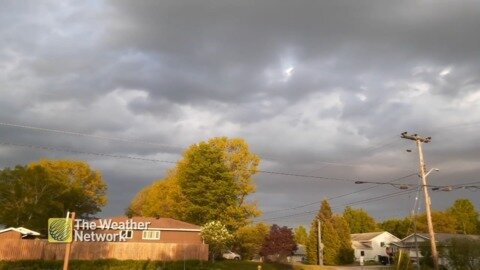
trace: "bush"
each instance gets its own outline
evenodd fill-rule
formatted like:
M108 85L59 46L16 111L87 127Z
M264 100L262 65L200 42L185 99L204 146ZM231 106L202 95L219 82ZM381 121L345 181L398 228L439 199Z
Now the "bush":
M395 260L397 262L396 266L397 266L396 270L409 270L413 269L413 266L409 255L408 252L402 252L400 251L396 253Z
M467 238L453 238L448 240L444 242L445 249L442 255L448 260L449 264L452 269L480 269L480 240L476 240Z

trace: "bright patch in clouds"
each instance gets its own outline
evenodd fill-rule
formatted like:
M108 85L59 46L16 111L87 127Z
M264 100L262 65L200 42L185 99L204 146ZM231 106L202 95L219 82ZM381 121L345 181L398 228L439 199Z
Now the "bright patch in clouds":
M359 94L356 94L356 97L363 102L367 100L367 96L361 93L357 93Z
M292 76L294 72L294 67L291 67L287 68L284 72L284 74L287 78Z
M448 67L444 69L439 73L440 77L444 77L451 73L451 70L453 70L449 67Z

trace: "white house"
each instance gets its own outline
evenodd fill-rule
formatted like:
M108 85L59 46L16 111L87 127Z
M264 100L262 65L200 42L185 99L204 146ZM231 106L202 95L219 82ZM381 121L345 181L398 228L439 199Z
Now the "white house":
M399 238L386 231L382 232L361 233L355 234L351 234L352 246L354 250L355 259L357 262L363 253L363 256L365 261L373 260L379 262L379 255L382 256L388 257L387 248L391 251L391 244L400 241Z

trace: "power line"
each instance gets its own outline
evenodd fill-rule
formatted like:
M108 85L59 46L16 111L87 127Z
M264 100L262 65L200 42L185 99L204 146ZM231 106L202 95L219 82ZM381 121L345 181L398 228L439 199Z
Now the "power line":
M330 208L336 208L344 206L351 206L356 205L363 204L375 201L382 200L390 198L407 194L414 192L415 190L404 190L400 191L388 194L370 198L365 199L353 202L340 205L333 206ZM281 219L291 217L306 215L318 212L318 208L317 210L304 211L304 212L290 214L288 215L274 217L261 219L256 221L256 222L260 222L264 221Z
M154 142L138 140L134 139L108 136L96 135L85 133L67 130L61 129L57 129L34 126L30 125L16 124L4 122L0 122L0 126L8 127L21 128L25 129L38 131L49 132L60 134L69 135L92 138L113 141L127 143L141 144L160 147L173 149L177 150L181 152L184 150L184 147L180 146L164 144ZM369 152L380 149L393 144L396 143L397 137L395 137L395 140L390 140L384 144L371 146L363 151ZM342 162L322 161L317 161L315 162L328 165L347 166L355 167L363 165L340 163ZM268 157L261 155L263 159L274 161L279 160L274 157Z
M332 177L316 176L310 175L298 174L282 172L268 171L262 170L258 170L258 172L268 174L273 174L277 175L290 176L302 178L307 178L325 180L341 181L348 182L354 182L357 181L353 179L337 178Z
M44 150L49 151L62 152L66 152L76 154L80 154L98 156L115 158L124 159L128 159L144 161L164 163L175 164L178 162L172 161L155 159L136 157L132 156L120 155L101 153L81 151L64 148L53 147L47 146L39 146L27 144L21 144L6 142L0 142L0 145L19 147L27 148Z
M164 147L171 148L179 150L183 150L184 148L179 146L175 146L153 142L137 140L125 138L96 135L65 130L47 128L31 126L27 125L23 125L0 122L0 125L3 126L21 128L40 131L51 132L61 134L72 135L76 136L87 137L106 140L122 142L134 143L139 144L147 144L145 145Z
M80 154L98 156L115 158L124 159L129 159L143 161L165 163L174 164L178 163L175 161L163 160L147 158L136 157L124 155L118 155L103 153L82 151L74 150L66 148L53 147L49 146L40 146L28 144L22 144L6 142L0 142L0 145L19 147L42 150L60 152L67 152L69 153ZM340 181L355 182L355 180L351 179L336 178L330 177L316 176L297 174L288 173L282 172L269 171L259 170L255 170L255 172L274 175L290 176L302 178L308 178L324 180L336 181Z
M264 212L264 214L268 214L277 212L281 212L285 211L294 210L317 204L321 202L322 201L314 201L316 202L311 202L309 203L296 206L289 208L280 209ZM351 195L364 191L372 189L376 187L380 186L380 184L376 184L376 185L365 188L351 192L344 194L343 194L328 198L328 200L332 201L333 200ZM385 183L386 184L390 183L407 178L418 174L416 173L412 173L398 178L396 178Z

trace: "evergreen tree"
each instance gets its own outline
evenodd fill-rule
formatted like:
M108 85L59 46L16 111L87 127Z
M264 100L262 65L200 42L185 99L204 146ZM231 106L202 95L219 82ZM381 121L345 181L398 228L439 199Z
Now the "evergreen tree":
M308 240L308 235L306 230L305 227L304 227L300 225L300 226L294 229L294 234L296 243L302 245L306 245L306 244Z
M351 247L350 231L349 230L348 223L340 216L334 216L328 201L324 200L321 204L321 207L317 215L311 224L312 224L307 245L307 262L310 264L318 264L318 219L321 223L322 243L324 244L323 253L323 260L324 264L329 265L345 264L353 262L353 251Z
M318 219L314 218L311 224L311 226L306 246L306 260L308 264L310 264L314 265L318 264Z
M354 250L352 249L350 231L349 226L346 220L341 216L335 215L332 220L333 226L338 234L338 238L340 242L340 246L338 252L338 260L339 264L348 264L353 263L354 259Z
M339 251L341 247L341 242L338 234L332 223L331 218L326 220L322 220L321 228L322 230L322 243L324 244L323 253L323 263L326 265L336 265L340 263L339 256Z

